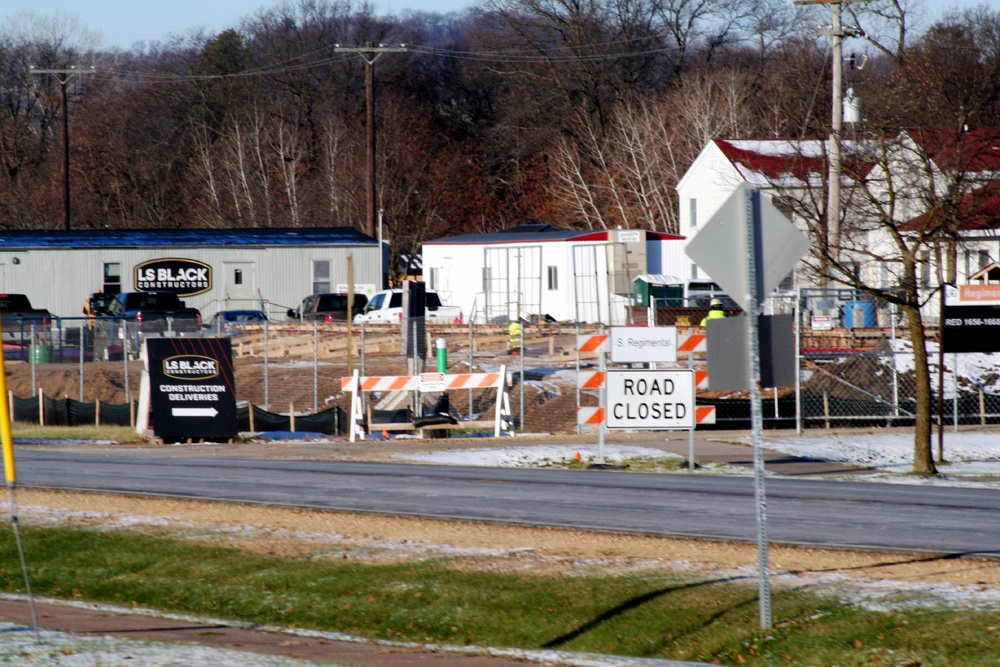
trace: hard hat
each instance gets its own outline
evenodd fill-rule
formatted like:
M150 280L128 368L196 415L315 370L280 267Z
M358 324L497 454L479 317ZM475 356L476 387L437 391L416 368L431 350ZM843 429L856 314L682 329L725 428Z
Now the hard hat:
M722 306L722 302L721 300L717 298L713 298L710 302L710 306Z

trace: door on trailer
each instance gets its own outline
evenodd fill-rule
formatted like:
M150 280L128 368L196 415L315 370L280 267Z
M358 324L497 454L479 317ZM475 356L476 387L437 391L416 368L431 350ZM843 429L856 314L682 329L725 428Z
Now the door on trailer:
M255 262L223 262L224 282L224 309L263 309L259 301L259 297L256 293L255 276Z
M484 284L485 300L484 309L485 321L489 323L505 322L515 320L524 315L541 315L541 287L542 283L541 246L485 248Z

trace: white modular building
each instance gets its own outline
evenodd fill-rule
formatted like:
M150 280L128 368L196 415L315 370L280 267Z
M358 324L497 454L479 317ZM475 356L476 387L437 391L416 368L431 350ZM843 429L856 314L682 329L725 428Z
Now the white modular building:
M545 224L524 224L494 233L461 235L427 241L422 245L423 276L428 288L436 290L445 303L461 306L464 316L477 323L499 323L522 317L584 323L627 324L634 280L644 274L682 275L687 262L683 251L685 239L681 236L639 229L572 230Z
M286 229L197 229L0 231L0 293L27 293L34 307L47 309L59 318L81 317L84 301L93 293L165 290L178 293L188 306L198 308L205 319L223 309L262 309L273 319L282 319L287 309L297 307L303 298L312 293L346 290L351 263L356 292L372 294L386 283L387 254L377 240L352 228L290 228Z

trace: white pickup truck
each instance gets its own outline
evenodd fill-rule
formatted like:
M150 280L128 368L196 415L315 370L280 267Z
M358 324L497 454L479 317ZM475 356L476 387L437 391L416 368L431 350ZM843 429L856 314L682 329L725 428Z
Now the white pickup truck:
M403 293L401 289L390 289L378 292L372 296L362 312L354 317L354 323L401 323L402 316ZM435 323L446 324L463 322L461 308L457 306L449 306L442 304L439 295L434 290L425 290L425 312L428 323Z

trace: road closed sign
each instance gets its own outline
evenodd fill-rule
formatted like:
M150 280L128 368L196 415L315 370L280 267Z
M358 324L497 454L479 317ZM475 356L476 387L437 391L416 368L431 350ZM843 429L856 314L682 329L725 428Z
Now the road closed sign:
M685 369L672 370L608 370L606 376L607 406L605 418L607 429L645 429L658 430L695 428L695 396L694 371Z
M231 439L238 435L233 367L230 341L226 338L193 338L166 337L146 339L151 399L153 432L166 441Z

